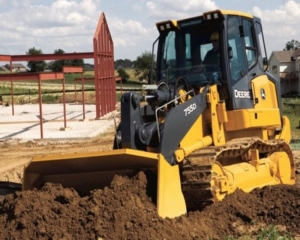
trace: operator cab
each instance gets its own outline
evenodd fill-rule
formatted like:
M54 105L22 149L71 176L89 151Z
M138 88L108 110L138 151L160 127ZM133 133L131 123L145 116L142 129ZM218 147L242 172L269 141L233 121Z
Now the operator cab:
M199 17L178 22L178 28L174 28L169 31L162 31L161 33L158 51L159 51L158 56L161 56L158 60L159 70L158 75L158 79L166 82L169 84L176 81L177 78L184 77L188 82L191 87L201 87L206 85L210 81L216 81L222 79L222 66L220 56L220 50L217 50L218 59L214 59L217 61L212 61L204 62L206 54L213 49L213 45L211 37L213 34L218 35L213 41L219 41L217 44L222 41L219 37L220 27L220 23L216 22L208 24L202 17Z
M201 16L177 21L168 21L157 23L157 27L160 33L157 54L157 67L156 72L157 78L157 82L165 82L166 85L175 84L178 79L184 79L188 84L190 88L198 89L207 85L218 84L223 90L226 88L225 94L220 94L227 103L226 105L228 109L253 108L254 105L251 93L251 80L257 76L264 74L263 58L260 47L264 47L264 43L261 24L259 19L248 14L231 11L223 11L218 10L205 13ZM214 62L206 61L206 54L213 49L213 41L218 41L219 49L217 60ZM266 57L266 50L264 54Z

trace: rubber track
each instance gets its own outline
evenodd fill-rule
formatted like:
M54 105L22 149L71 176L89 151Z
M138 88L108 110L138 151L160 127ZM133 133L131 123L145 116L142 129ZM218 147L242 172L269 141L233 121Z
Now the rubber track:
M277 151L284 151L288 154L293 166L293 157L292 152L288 144L282 140L276 140L264 141L258 138L243 138L229 141L226 146L220 147L210 147L198 150L189 155L187 159L184 160L181 173L182 185L182 189L185 199L188 211L201 209L206 206L215 202L213 187L211 184L212 172L212 166L217 160L223 166L234 164L241 162L247 162L247 154L250 149L259 149L259 158L263 158Z

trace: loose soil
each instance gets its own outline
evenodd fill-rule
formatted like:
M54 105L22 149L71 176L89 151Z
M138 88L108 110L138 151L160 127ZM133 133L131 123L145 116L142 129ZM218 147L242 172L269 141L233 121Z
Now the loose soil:
M297 177L297 184L293 186L273 186L255 190L248 194L238 191L226 197L223 201L207 207L203 210L191 212L185 215L172 219L162 219L157 214L155 205L147 193L147 178L144 172L140 172L132 178L116 176L110 186L92 191L88 196L80 197L74 189L64 188L59 184L48 183L40 190L17 192L6 195L0 204L0 233L1 239L95 239L100 240L115 239L225 239L230 237L243 238L247 236L252 239L264 230L273 226L283 235L300 239L300 198L299 173ZM44 140L23 142L12 139L0 142L1 159L0 164L0 180L7 180L21 182L23 165L29 161L32 157L50 154L80 153L111 149L113 136L113 129L109 129L107 133L93 139L66 141L54 141ZM299 153L295 152L298 173L300 168Z

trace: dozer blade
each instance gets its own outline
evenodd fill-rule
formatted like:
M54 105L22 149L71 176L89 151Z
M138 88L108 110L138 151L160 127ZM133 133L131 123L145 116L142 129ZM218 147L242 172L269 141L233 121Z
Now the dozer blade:
M161 154L153 153L130 149L120 149L101 152L97 152L77 154L61 155L55 155L43 157L35 157L24 170L23 190L31 190L35 188L40 189L46 182L59 183L66 187L71 187L77 190L80 195L86 195L92 190L109 186L115 174L122 175L131 175L142 170L152 170L157 176L157 186L149 186L157 189L157 197L156 202L159 216L164 217L175 217L186 213L186 206L181 189L179 166L171 166L164 158Z

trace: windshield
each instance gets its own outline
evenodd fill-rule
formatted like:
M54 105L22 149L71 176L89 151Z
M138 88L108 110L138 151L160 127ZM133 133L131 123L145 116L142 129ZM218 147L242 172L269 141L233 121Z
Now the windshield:
M220 22L216 23L216 22L208 24L203 21L202 18L198 18L179 23L180 27L176 30L161 34L159 43L158 54L159 57L158 62L159 63L157 75L158 75L158 80L170 83L174 82L180 77L184 77L191 86L202 86L210 82L219 80L222 76L220 52L219 49L220 45L221 35L218 30L220 27Z

